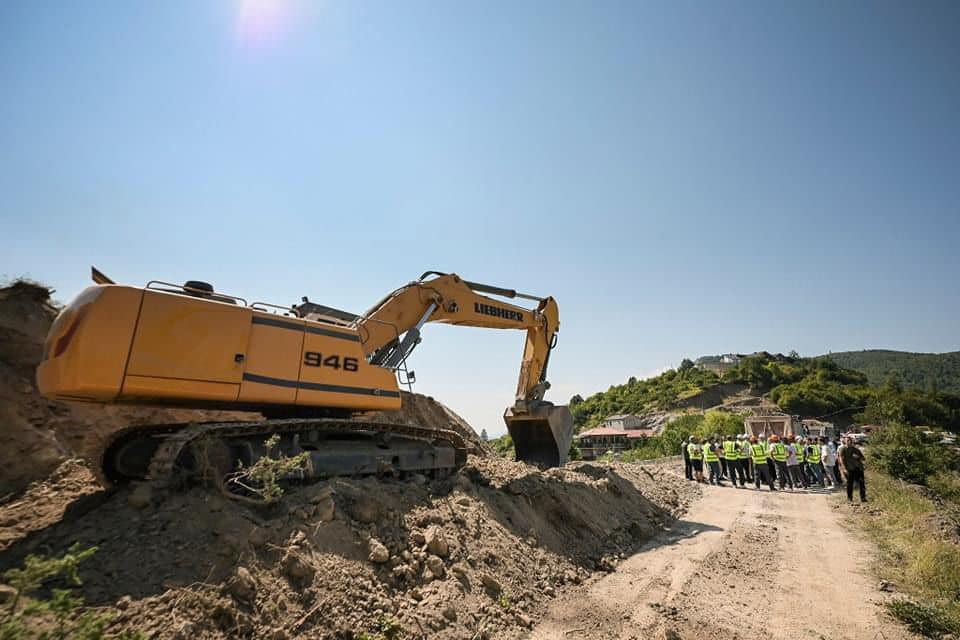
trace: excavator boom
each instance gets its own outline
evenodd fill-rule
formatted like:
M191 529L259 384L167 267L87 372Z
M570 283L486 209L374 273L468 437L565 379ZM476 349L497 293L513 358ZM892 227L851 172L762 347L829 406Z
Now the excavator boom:
M464 326L526 330L526 338L514 402L504 413L504 419L514 443L517 459L545 466L556 466L565 464L573 433L572 417L567 406L555 406L542 400L550 385L546 378L550 353L555 345L559 326L559 313L556 301L551 297L540 297L464 280L457 275L431 271L424 274L418 280L396 290L375 305L358 323L362 346L372 363L395 367L404 362L420 339L420 329L427 321ZM489 294L512 299L521 298L537 302L537 307L530 309L482 295Z

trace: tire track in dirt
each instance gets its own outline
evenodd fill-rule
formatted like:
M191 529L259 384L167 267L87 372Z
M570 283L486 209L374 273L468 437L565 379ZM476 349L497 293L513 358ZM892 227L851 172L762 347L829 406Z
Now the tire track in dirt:
M841 526L834 500L823 492L771 492L708 486L684 519L623 563L613 572L556 601L530 636L531 640L562 638L578 640L662 638L672 640L707 637L721 640L745 638L859 640L903 640L914 637L884 615L877 603L889 596L876 590L864 567L873 550Z

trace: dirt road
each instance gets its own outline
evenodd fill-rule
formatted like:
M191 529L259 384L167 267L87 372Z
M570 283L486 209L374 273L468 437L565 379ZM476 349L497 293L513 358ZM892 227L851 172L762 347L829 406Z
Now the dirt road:
M862 640L911 638L909 634L885 616L875 603L885 598L864 568L871 552L866 543L842 527L835 499L826 493L799 493L705 486L704 495L672 530L620 564L615 571L557 600L531 635L533 640L564 639L579 640L659 638L672 640L692 638L729 639L733 638Z

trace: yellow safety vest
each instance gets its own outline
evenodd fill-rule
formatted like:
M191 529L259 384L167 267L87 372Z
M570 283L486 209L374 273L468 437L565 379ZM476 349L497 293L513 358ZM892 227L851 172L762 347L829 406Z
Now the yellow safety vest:
M795 443L796 453L798 463L804 463L806 458L805 452L806 446L802 444Z
M821 460L820 451L820 446L815 444L810 446L810 451L807 457L808 461L813 464L819 464Z
M704 453L705 460L708 462L719 462L719 458L714 450L712 444L705 444L703 449Z
M781 443L777 442L771 446L771 453L774 460L780 462L785 462L787 459L787 454L785 446Z
M695 443L691 443L687 445L688 453L691 460L701 460L701 452Z
M751 444L754 463L758 465L766 464L767 450L766 445L762 443Z
M728 440L723 443L725 457L729 461L735 461L739 459L739 454L736 443L730 440Z

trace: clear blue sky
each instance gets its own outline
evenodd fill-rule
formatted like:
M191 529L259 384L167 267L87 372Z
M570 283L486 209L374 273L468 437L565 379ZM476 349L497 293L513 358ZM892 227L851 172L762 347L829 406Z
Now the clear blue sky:
M48 2L6 0L0 7L0 276L28 275L52 285L64 301L86 286L90 263L122 282L204 279L225 291L289 305L301 296L359 312L426 269L455 271L470 279L556 296L563 327L550 376L557 402L674 365L687 356L759 349L813 353L876 347L935 352L960 349L960 4L953 2L326 2L211 0ZM500 413L512 398L522 344L521 334L431 326L414 360L422 391L442 399L480 428L501 433Z

